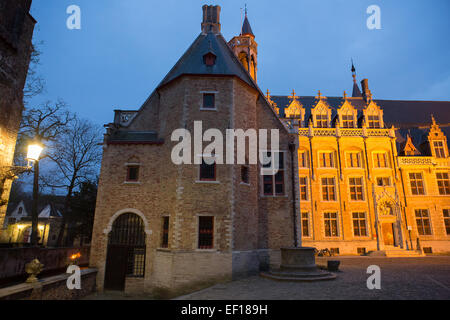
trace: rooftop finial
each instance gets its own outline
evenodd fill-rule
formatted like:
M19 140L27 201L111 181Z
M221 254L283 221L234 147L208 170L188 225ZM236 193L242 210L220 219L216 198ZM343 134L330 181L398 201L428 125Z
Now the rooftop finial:
M436 122L433 114L431 114L432 124L435 125L436 125Z
M247 16L247 4L245 4L245 16Z

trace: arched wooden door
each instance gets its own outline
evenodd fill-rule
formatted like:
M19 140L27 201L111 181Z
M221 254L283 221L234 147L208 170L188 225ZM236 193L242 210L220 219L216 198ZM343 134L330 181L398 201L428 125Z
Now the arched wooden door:
M114 221L111 232L109 233L108 240L107 256L105 270L105 276L104 289L111 290L119 290L123 291L125 288L125 277L144 277L145 269L145 237L144 224L142 218L133 213L126 213L121 215Z

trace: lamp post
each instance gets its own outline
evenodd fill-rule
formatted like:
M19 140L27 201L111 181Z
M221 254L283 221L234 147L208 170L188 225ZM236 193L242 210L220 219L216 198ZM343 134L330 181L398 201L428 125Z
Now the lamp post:
M34 246L38 245L38 216L37 207L38 203L39 183L39 161L40 155L43 149L42 145L38 143L34 143L28 146L27 160L34 163L34 171L33 188L33 192L32 213L31 211L32 219L32 224L31 241L31 245Z

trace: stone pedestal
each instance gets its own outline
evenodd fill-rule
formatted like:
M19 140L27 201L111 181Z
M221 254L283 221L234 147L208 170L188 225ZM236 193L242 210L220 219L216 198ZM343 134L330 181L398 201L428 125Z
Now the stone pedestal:
M280 269L268 271L260 274L264 277L275 280L284 281L308 281L331 280L336 278L336 275L318 268L315 263L315 249L311 247L301 247L297 248L281 248L281 264Z

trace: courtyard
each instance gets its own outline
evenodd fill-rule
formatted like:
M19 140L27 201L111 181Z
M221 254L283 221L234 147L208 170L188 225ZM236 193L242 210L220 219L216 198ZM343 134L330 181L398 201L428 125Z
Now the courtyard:
M216 285L193 293L178 297L174 300L327 300L435 300L450 299L450 256L430 256L419 258L402 258L366 257L347 257L317 258L317 265L326 265L326 259L341 260L340 269L335 280L318 282L283 282L275 281L256 276ZM86 300L153 299L149 296L132 296L117 292L110 292L102 294L93 294L85 298ZM366 283L368 278L367 269L369 265L378 265L381 270L381 289L368 290Z

